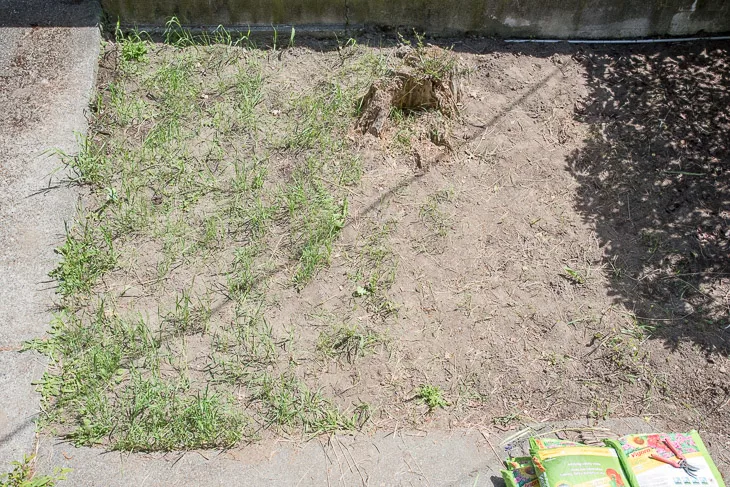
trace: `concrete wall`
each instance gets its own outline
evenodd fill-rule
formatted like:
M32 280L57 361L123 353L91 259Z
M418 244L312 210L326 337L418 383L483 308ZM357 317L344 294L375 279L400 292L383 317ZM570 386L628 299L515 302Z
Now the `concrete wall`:
M119 17L124 25L162 25L172 16L178 17L183 24L194 26L269 26L273 24L313 25L332 28L371 26L390 28L417 28L430 34L475 33L505 37L588 38L611 38L657 36L681 36L702 33L730 33L730 0L102 0L102 5L113 20Z

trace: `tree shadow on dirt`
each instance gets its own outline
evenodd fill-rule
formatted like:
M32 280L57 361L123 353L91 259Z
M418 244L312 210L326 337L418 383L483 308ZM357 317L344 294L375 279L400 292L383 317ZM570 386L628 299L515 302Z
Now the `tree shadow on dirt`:
M577 195L577 208L595 227L606 256L604 271L612 282L610 289L616 300L634 311L638 324L674 348L684 339L692 340L709 354L730 352L730 176L730 43L705 43L662 45L633 49L580 51L574 56L585 66L589 95L576 109L576 119L593 127L583 147L569 158L569 168L580 185Z

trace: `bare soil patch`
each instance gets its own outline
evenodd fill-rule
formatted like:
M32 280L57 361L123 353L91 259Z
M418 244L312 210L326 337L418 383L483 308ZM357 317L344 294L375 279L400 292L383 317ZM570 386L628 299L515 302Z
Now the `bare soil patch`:
M90 153L107 158L79 177L93 189L82 222L105 230L88 238L113 258L83 287L66 294L67 317L58 334L68 336L71 321L98 326L97 340L108 338L111 324L124 322L117 334L140 345L123 349L106 379L105 412L135 402L144 390L159 397L215 398L215 409L237 412L216 416L211 428L239 428L246 435L157 443L128 425L149 425L189 411L187 398L174 410L163 408L158 419L123 414L124 432L101 412L90 410L86 393L75 391L81 406L60 392L46 395L56 423L78 441L135 449L217 446L274 434L313 435L337 429L470 426L507 431L529 421L640 416L664 419L677 430L697 428L719 445L728 442L728 292L728 77L727 44L698 44L655 50L507 46L490 42L457 42L452 55L465 72L457 97L447 80L430 92L458 111L406 110L388 90L386 118L367 112L380 91L403 85L392 69L399 47L338 46L325 42L277 51L230 46L176 46L150 43L146 61L118 63L120 45L110 45L103 61ZM70 372L62 361L48 375L68 384ZM84 433L83 421L106 425L93 434ZM182 70L178 86L165 79L173 68ZM68 358L79 352L60 344ZM171 129L169 113L180 113ZM86 238L75 230L73 242Z

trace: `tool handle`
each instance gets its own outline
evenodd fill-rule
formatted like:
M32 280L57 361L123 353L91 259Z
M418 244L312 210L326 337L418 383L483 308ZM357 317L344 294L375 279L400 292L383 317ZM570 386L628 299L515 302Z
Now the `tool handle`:
M664 443L667 447L677 458L681 460L685 459L684 455L682 453L677 446L674 445L672 441L668 438L664 439Z
M650 458L667 464L672 466L676 468L681 468L678 462L665 458L660 455L656 454L652 454L651 453Z

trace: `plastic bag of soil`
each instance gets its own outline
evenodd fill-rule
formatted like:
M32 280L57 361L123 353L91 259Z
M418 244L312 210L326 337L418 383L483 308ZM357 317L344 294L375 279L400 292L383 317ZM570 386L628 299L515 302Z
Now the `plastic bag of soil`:
M710 456L698 433L693 430L687 433L651 434L634 434L625 436L617 440L606 440L607 444L613 446L619 454L631 484L636 487L688 487L692 486L713 487L724 487L725 485L721 476Z
M624 473L618 452L612 447L576 445L561 445L544 448L545 443L531 438L530 446L533 462L541 487L622 487L631 485Z

